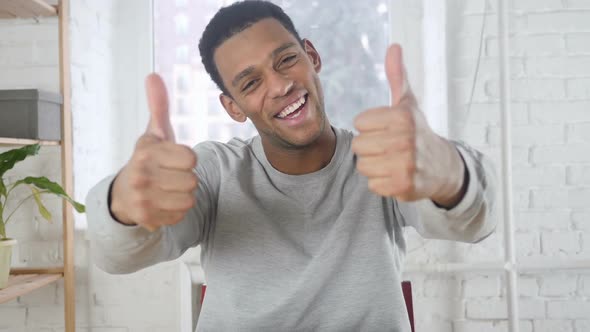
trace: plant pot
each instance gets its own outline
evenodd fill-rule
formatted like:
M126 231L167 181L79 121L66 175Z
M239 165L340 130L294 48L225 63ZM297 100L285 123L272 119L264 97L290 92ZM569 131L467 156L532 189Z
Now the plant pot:
M12 250L13 246L17 244L17 240L13 239L7 239L3 240L0 240L0 290L6 287L8 282L9 272L10 274L11 260Z

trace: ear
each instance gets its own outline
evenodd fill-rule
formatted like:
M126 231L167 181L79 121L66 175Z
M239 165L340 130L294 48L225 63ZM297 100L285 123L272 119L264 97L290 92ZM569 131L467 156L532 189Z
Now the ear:
M247 118L235 101L230 97L222 93L221 93L219 97L221 103L228 114L232 119L238 122L245 122Z
M313 65L316 72L317 73L321 72L322 61L321 63L321 58L319 54L313 45L312 42L307 39L303 39L304 47L305 50Z

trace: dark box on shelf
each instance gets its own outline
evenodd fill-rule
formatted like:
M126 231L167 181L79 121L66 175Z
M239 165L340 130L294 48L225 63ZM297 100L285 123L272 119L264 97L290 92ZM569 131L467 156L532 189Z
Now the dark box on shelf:
M61 126L61 107L63 100L60 94L34 89L22 89L18 90L0 90L0 137L33 139L48 140L61 140Z

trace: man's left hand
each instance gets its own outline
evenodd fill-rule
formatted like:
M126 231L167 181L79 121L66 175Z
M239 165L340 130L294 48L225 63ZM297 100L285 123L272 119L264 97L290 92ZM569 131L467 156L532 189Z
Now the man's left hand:
M388 49L385 62L385 68L392 95L392 105L370 109L358 115L353 123L360 134L353 139L352 150L358 156L357 168L361 174L367 176L370 190L382 196L393 197L403 201L413 201L428 198L441 206L449 208L455 206L464 195L465 167L457 149L450 142L434 133L428 125L424 115L420 110L408 83L402 57L402 48L395 43Z

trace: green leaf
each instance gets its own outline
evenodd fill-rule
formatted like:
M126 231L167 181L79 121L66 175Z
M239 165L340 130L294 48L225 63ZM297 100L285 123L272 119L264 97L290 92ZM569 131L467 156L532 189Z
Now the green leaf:
M2 196L6 198L7 196L7 192L6 187L4 183L4 181L2 177L0 177L0 197L2 197Z
M13 168L16 163L21 161L25 159L29 156L32 156L37 154L40 148L39 144L34 144L32 145L28 145L17 149L13 149L0 154L0 177L2 177L5 172Z
M4 239L6 238L6 234L4 221L1 221L0 224L0 240Z
M3 213L4 207L2 202L0 202L0 240L5 239L6 237L5 226L5 222L3 217Z
M35 187L33 186L29 186L33 194L34 199L37 204L40 213L43 218L50 222L52 222L52 216L50 212L46 208L41 200L41 194L39 190Z
M33 185L40 189L46 190L67 200L74 207L77 212L81 213L85 213L85 206L82 204L75 201L65 193L63 189L58 183L51 181L45 177L27 177L14 183L13 187L23 183L24 183Z

